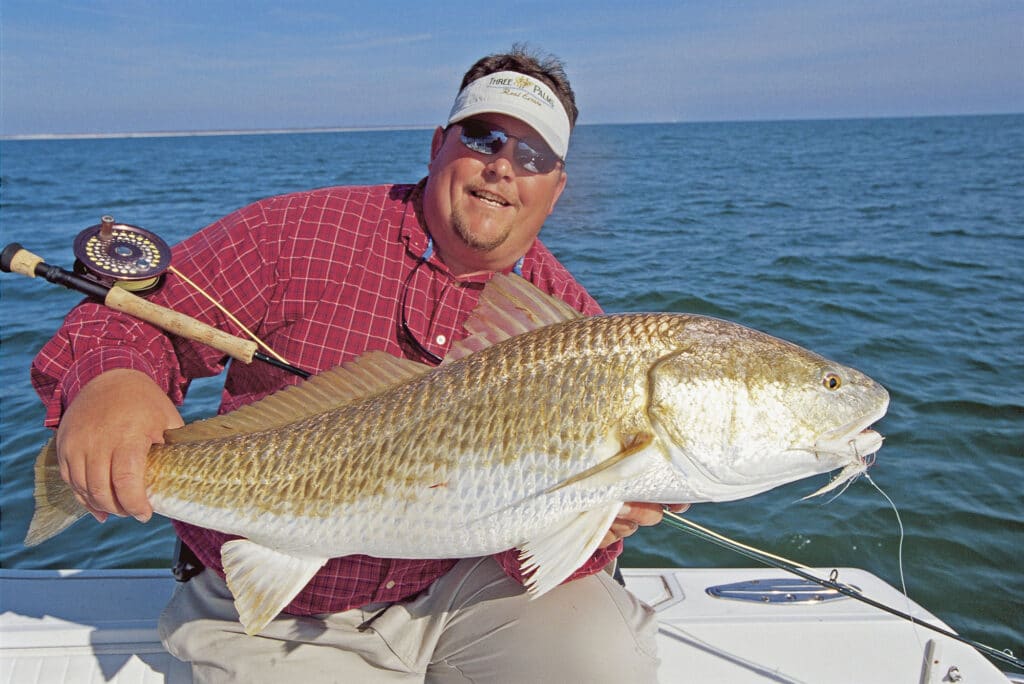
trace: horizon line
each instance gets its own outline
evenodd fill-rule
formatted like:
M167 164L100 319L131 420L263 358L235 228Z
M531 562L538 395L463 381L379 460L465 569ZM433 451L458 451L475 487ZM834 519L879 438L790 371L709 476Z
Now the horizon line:
M385 132L432 129L435 125L423 124L404 124L402 125L310 127L254 129L224 129L108 132L94 133L32 133L0 135L0 141L66 140L89 139L115 139L230 136L329 133L360 132ZM698 120L672 120L641 122L616 122L582 123L576 127L615 125L702 124L713 123L768 123L902 119L1001 116L1015 116L1024 114L1024 112L985 112L977 113L902 115L853 116L790 118Z

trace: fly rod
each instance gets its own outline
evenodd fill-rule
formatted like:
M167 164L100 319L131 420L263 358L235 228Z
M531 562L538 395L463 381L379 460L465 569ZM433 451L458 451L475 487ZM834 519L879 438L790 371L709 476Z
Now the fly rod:
M241 362L249 364L257 360L306 379L311 373L258 350L257 342L236 337L189 316L149 301L136 293L154 289L170 264L170 248L155 235L138 227L115 223L111 217L104 216L101 223L80 233L75 242L75 272L49 264L17 243L8 244L0 254L0 270L34 278L38 276L50 282L79 292L96 299L113 309L129 314L175 335L205 344Z

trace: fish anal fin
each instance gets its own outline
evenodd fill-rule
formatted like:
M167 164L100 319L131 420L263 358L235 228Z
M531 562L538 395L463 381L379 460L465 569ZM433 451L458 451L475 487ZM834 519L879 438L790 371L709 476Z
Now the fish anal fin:
M446 364L458 360L487 347L520 334L568 320L579 318L583 315L561 300L544 292L520 276L500 274L494 275L484 288L478 303L464 325L469 336L453 345L444 360Z
M52 437L39 453L35 465L35 478L34 491L35 507L32 519L24 542L25 546L35 546L60 533L87 513L86 509L79 504L71 488L61 477L57 455L56 440Z
M520 546L520 562L526 586L531 598L536 598L559 585L590 558L607 532L622 506L622 502L613 502L599 508L582 512L562 521Z
M641 432L629 436L621 443L621 447L616 453L593 466L545 490L544 494L549 494L578 482L592 478L608 470L626 459L647 449L654 442L654 434L647 432ZM614 481L619 479L615 476Z
M194 422L181 428L167 431L164 436L166 442L175 444L227 437L278 428L376 394L413 379L431 370L430 366L406 359L401 359L381 351L371 351L350 362L326 371L299 384L287 387L258 401L226 414Z
M302 557L286 554L245 539L227 541L221 548L222 561L228 586L233 596L239 619L247 634L256 635L292 601L326 562L328 558Z

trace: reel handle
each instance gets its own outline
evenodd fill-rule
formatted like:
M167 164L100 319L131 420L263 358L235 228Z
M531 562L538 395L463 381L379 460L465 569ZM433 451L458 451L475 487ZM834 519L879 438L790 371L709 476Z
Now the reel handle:
M25 249L19 243L11 243L0 254L0 270L24 275L30 277L42 276L49 281L100 299L109 307L141 319L175 335L203 343L247 364L251 363L256 355L258 347L255 342L236 337L186 315L148 301L120 287L108 287L60 268L46 264L43 259Z

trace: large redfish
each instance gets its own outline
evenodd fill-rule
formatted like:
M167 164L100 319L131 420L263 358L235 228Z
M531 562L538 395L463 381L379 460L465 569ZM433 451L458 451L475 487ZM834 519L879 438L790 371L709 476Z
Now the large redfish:
M617 314L586 318L517 277L495 276L465 327L471 333L437 369L376 352L232 413L167 432L167 444L152 447L146 472L149 499L158 514L244 537L222 546L223 566L246 632L257 633L298 593L328 558L353 554L413 558L472 557L519 547L530 591L537 596L559 584L593 553L624 501L673 503L723 501L749 496L800 478L843 467L839 482L859 473L882 439L867 427L885 415L888 393L865 375L783 341L730 322L695 315ZM36 511L25 544L37 544L65 528L84 513L60 477L53 447L42 452L37 464Z

